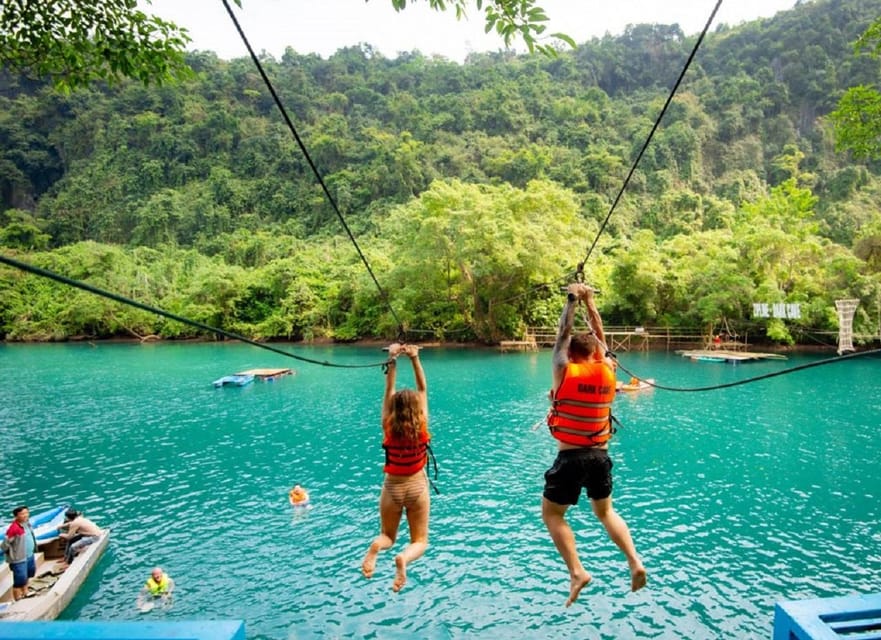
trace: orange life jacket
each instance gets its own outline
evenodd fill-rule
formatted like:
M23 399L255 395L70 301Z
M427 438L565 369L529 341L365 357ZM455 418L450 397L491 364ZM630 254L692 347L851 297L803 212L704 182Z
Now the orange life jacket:
M561 442L577 446L591 447L607 443L613 432L611 421L611 408L616 392L616 381L615 374L609 366L599 360L580 363L567 363L563 379L552 400L552 406L547 418L547 422L552 435Z
M292 489L289 493L289 500L292 505L297 504L301 504L308 501L309 497L307 492L301 488L302 489Z
M393 436L389 424L384 425L385 438L382 445L385 451L385 461L384 472L391 475L404 476L415 474L424 468L427 462L430 439L427 429L423 428L416 441Z

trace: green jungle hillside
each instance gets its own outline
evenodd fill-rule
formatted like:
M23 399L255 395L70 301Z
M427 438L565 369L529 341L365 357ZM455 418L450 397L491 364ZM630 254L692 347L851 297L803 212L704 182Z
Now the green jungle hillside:
M640 25L560 53L558 57L474 53L463 65L413 52L389 60L365 44L342 49L328 59L287 50L280 60L264 55L261 61L386 295L385 301L320 188L250 59L225 61L206 51L187 55L195 75L181 84L148 87L133 80L65 93L11 72L0 74L0 252L151 305L257 339L346 340L395 337L399 321L419 338L488 342L520 337L527 326L555 326L561 305L560 287L584 259L697 38L674 25ZM601 289L600 309L608 325L679 326L710 331L724 324L779 344L814 343L822 332L836 331L835 299L858 298L855 331L877 336L881 303L881 165L838 152L828 116L849 86L879 84L879 58L854 53L853 42L881 13L881 0L813 0L772 18L711 30L613 215L584 266L585 278ZM198 330L5 266L0 269L0 336L8 340L59 340L75 337L145 336L190 337ZM754 318L754 303L799 303L800 318Z

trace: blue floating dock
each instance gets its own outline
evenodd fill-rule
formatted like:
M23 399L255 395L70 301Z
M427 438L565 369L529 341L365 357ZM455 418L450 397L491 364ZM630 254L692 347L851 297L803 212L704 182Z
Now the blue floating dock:
M43 622L0 622L0 640L34 640L39 639L72 640L162 640L166 639L185 640L246 640L244 621L230 621L151 622L67 622L63 621Z
M775 607L773 640L881 640L881 593L876 594L856 595L831 598L778 602Z
M250 374L236 374L232 375L228 375L214 381L213 383L214 387L218 388L229 385L241 387L245 386L254 381L254 375Z

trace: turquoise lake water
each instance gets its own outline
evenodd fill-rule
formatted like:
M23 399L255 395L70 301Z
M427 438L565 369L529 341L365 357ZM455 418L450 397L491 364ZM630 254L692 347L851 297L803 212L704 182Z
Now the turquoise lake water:
M545 429L531 430L546 412L551 353L501 354L491 350L427 349L423 352L441 494L432 497L431 547L411 569L405 590L392 594L393 552L380 557L374 579L361 578L359 563L378 526L377 501L382 480L379 411L384 380L380 369L334 369L294 361L244 344L102 344L0 346L0 507L4 514L20 501L37 511L66 501L113 531L109 549L62 618L93 620L243 618L251 638L770 638L775 601L881 591L881 390L879 358L858 358L730 389L703 393L644 392L618 398L614 411L623 424L613 443L616 508L626 518L649 573L648 588L631 595L625 561L594 519L585 500L569 513L584 563L595 580L567 610L568 576L540 520L541 476L554 457L555 445ZM623 366L670 386L699 386L739 379L819 359L807 356L738 365L688 361L672 353L621 354ZM134 600L151 566L164 566L178 584L176 603L169 611L139 615ZM213 389L214 378L252 367L295 367L298 375L242 388ZM384 359L381 350L356 347L292 347L291 351L320 360L363 364ZM303 517L294 516L286 492L297 482L309 489L314 508ZM412 385L409 366L402 362L399 381ZM395 551L407 541L404 528Z

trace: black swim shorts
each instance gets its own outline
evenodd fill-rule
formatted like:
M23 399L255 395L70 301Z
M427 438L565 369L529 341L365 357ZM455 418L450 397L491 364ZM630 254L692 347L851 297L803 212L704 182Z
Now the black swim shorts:
M559 451L553 465L545 473L545 486L543 494L546 499L560 505L577 505L581 488L585 488L589 498L597 500L609 497L612 492L612 477L611 472L613 465L606 449L598 448L578 448Z

